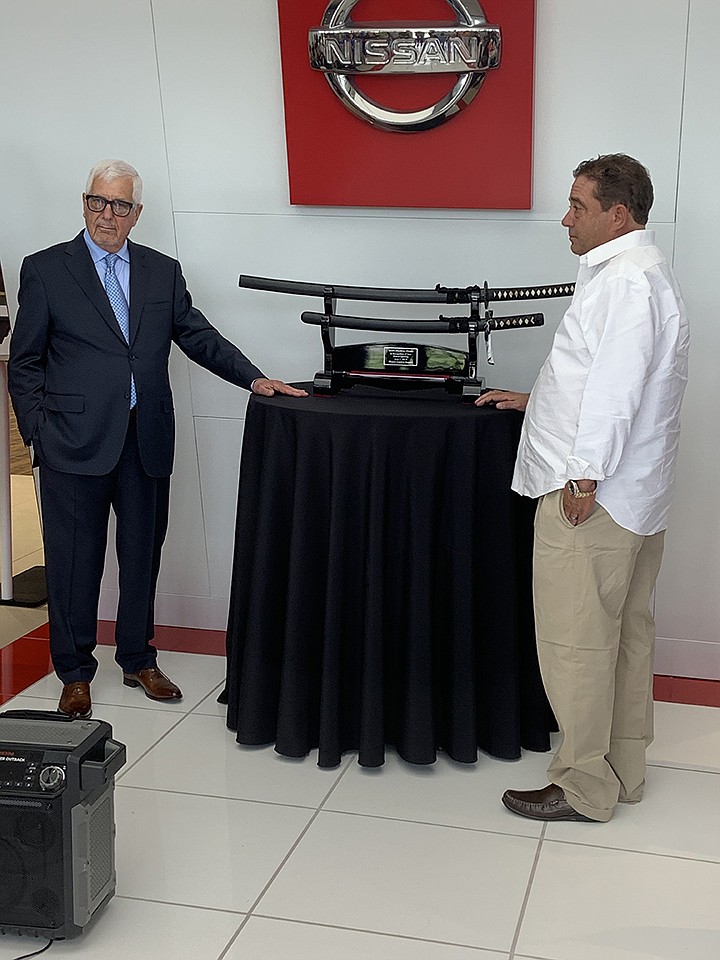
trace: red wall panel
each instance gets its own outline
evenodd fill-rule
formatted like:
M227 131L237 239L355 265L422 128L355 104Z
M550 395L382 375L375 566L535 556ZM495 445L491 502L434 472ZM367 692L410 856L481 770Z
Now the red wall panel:
M477 96L466 109L437 128L417 133L382 131L350 113L333 92L322 74L309 66L307 38L309 28L320 26L327 0L278 0L291 204L396 207L526 209L531 207L535 0L482 0L487 21L502 28L502 61L500 67L489 72ZM367 76L357 83L365 93L384 105L401 109L412 109L434 103L452 88L456 74L433 76ZM454 18L446 0L361 0L352 11L354 21L447 21Z

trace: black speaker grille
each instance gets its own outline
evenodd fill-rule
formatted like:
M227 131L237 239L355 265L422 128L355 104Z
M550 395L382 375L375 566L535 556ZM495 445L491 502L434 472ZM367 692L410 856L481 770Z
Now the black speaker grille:
M53 847L56 837L56 829L51 819L39 812L24 811L17 816L15 827L15 837L21 846L37 850Z
M27 878L24 872L22 859L18 851L8 841L0 839L0 910L6 906L24 897L27 884Z
M40 886L32 892L32 904L38 915L44 917L60 917L60 913L61 903L57 893L49 888Z
M4 798L0 820L0 926L59 927L63 919L62 901L64 885L62 815L61 802L39 803L32 809L29 804L14 805Z

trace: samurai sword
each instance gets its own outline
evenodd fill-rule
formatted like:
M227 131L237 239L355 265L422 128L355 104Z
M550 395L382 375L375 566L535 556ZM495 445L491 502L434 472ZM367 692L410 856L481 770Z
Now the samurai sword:
M497 301L524 301L572 296L575 287L574 283L543 285L531 285L522 287L490 288L487 284L462 288L444 287L438 284L434 289L411 289L379 288L315 283L242 275L239 279L239 287L289 294L365 301L413 303L445 303L450 304L469 303L474 300L484 304Z
M301 314L301 318L304 323L322 326L324 324L337 328L387 332L391 330L396 332L419 333L437 332L442 333L468 333L470 318L466 317L410 320L361 317L328 314L306 311ZM481 328L496 331L542 326L545 320L542 313L524 315L498 317L480 321Z

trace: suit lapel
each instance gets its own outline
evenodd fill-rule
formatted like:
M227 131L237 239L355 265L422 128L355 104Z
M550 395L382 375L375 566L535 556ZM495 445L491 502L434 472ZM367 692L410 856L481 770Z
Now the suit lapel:
M82 234L82 232L65 246L66 264L68 269L78 284L83 293L97 310L113 332L124 342L119 326Z
M147 289L147 267L145 251L128 240L128 248L130 255L130 344L132 344L137 334Z

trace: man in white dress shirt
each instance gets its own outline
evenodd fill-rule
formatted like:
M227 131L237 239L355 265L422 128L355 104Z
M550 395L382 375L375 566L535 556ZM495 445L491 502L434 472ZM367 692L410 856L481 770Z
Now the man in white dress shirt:
M502 802L515 813L539 820L609 821L617 802L640 802L645 785L645 753L653 735L652 669L655 634L650 602L660 566L678 448L681 403L687 379L688 325L682 298L673 273L646 226L654 192L648 171L638 161L619 153L583 162L576 168L564 225L580 265L574 298L557 331L552 349L530 394L494 390L480 397L477 404L526 411L513 482L516 492L539 500L535 524L534 597L539 660L544 684L563 738L548 770L549 786L537 791L506 791Z

